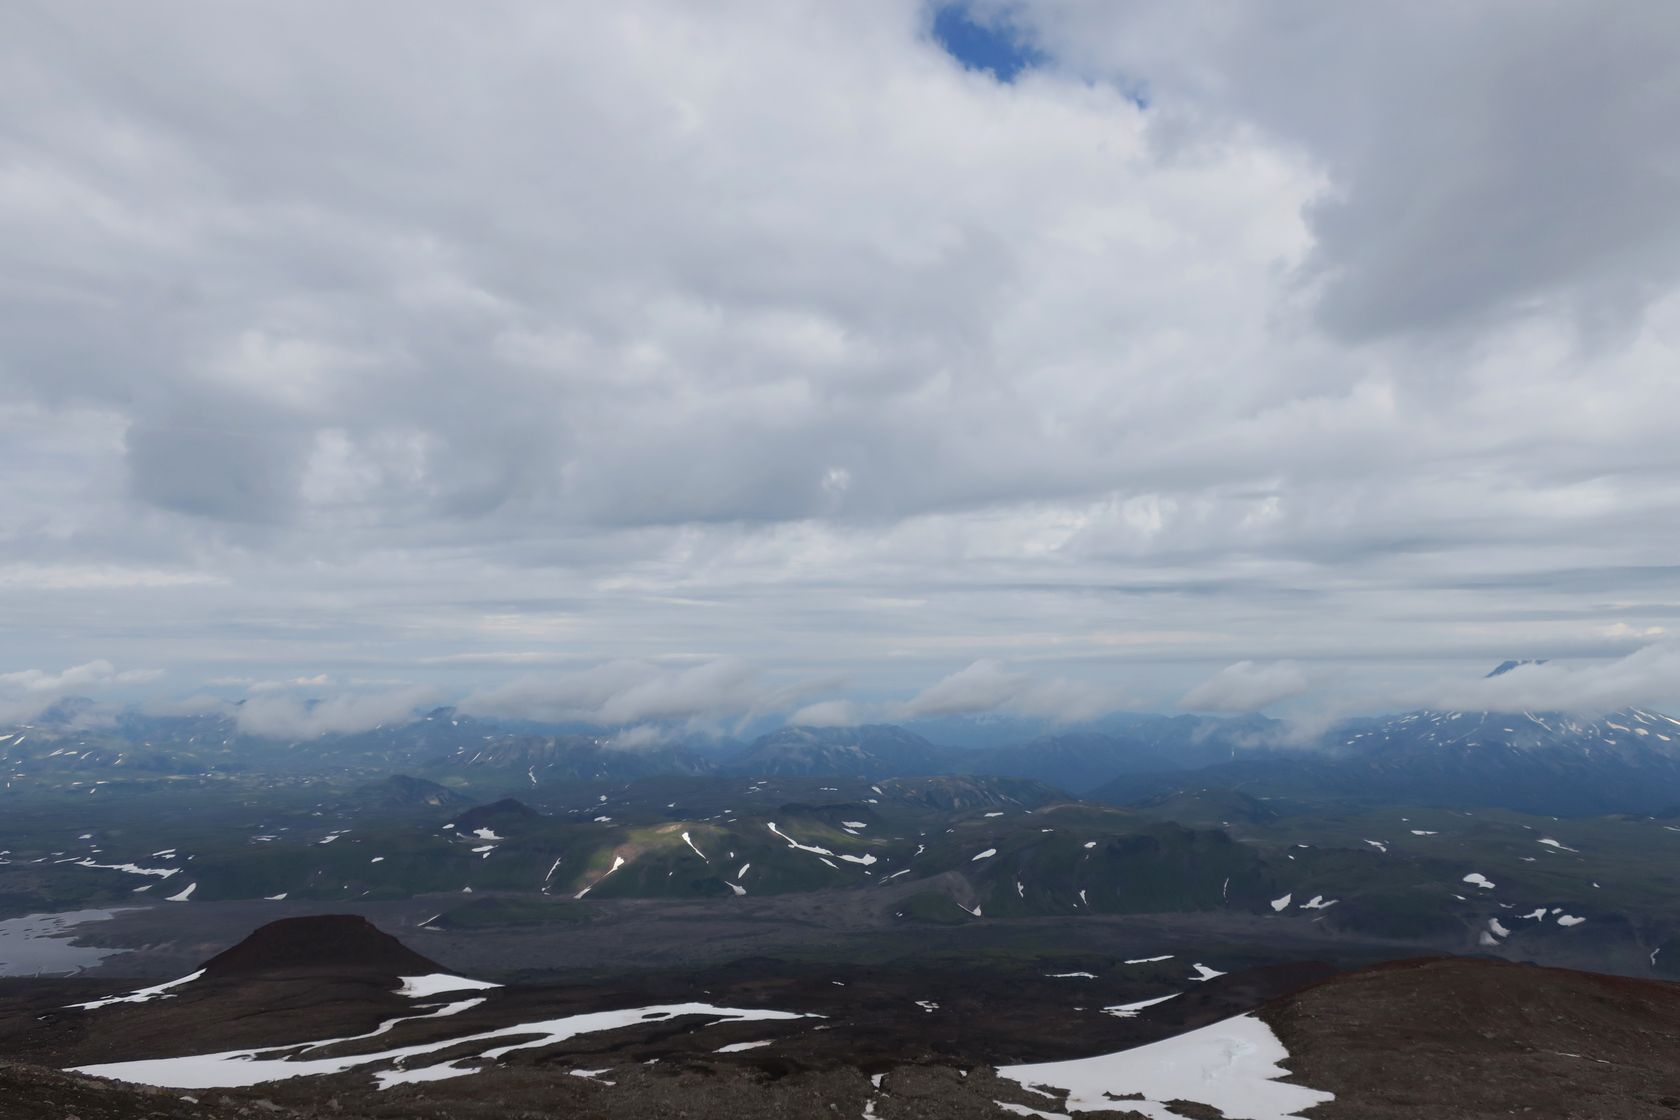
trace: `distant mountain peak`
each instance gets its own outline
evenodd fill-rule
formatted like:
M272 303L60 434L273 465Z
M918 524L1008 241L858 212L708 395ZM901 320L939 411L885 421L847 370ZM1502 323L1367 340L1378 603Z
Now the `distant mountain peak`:
M1496 677L1509 672L1516 668L1526 665L1539 665L1546 664L1549 659L1523 659L1521 660L1506 660L1489 672L1484 679Z
M542 814L515 798L507 797L494 802L469 808L454 818L452 822L461 832L469 832L479 828L511 825L540 818Z
M359 915L331 914L280 919L260 927L242 941L207 961L203 970L211 978L303 970L337 973L377 973L391 976L425 974L444 971L440 966L412 950Z

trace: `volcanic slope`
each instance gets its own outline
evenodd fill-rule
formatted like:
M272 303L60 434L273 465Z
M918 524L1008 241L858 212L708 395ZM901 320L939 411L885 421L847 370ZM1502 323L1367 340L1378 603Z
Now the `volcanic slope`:
M1399 962L1343 974L1259 1010L1289 1051L1294 1080L1338 1095L1311 1115L1328 1120L1409 1120L1424 1115L1471 1120L1515 1115L1596 1120L1675 1117L1680 1108L1680 984L1476 959L1442 958Z
M96 1120L203 1115L484 1118L517 1115L756 1117L839 1114L894 1120L1075 1114L1079 1101L1112 1114L1195 1120L1216 1115L1381 1120L1441 1115L1466 1120L1517 1115L1602 1120L1674 1116L1680 1079L1680 985L1465 958L1409 960L1337 974L1308 964L1224 974L1172 958L1095 961L1084 971L1012 976L985 965L945 975L924 969L803 970L763 959L692 974L564 986L503 988L431 972L423 982L389 970L436 966L368 927L329 917L266 927L183 982L65 1009L42 1029L34 1007L0 1022L0 1059L18 1059L17 1042L32 1039L31 1065L0 1064L9 1117L80 1115ZM320 979L335 973L329 946L350 960L334 983L381 978L353 1014L345 1002L306 1007L298 961ZM173 1088L174 1096L79 1076L88 1073ZM239 1019L257 1019L267 1039L241 1042ZM189 1095L206 1106L196 1114L177 1107ZM49 994L67 982L30 981Z

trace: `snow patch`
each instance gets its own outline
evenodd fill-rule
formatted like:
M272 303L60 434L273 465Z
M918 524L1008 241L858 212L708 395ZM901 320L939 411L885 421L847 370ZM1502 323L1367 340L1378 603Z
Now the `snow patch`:
M299 1077L335 1074L372 1065L402 1064L410 1059L474 1043L516 1040L422 1070L399 1069L377 1078L382 1088L408 1081L435 1080L478 1071L460 1066L461 1062L490 1063L512 1052L552 1046L582 1034L619 1029L641 1023L651 1017L703 1016L720 1021L791 1020L808 1017L803 1014L759 1009L739 1009L700 1003L686 1003L590 1013L525 1023L383 1051L307 1059L300 1055L354 1039L329 1039L313 1043L76 1067L74 1072L143 1084L184 1089L242 1087ZM385 1033L401 1022L455 1013L481 1002L468 999L423 1016L406 1016L389 1020L364 1038Z
M1102 1007L1101 1011L1105 1014L1121 1018L1135 1018L1141 1010L1160 1004L1177 997L1180 993L1174 993L1164 996L1125 1004Z
M468 990L482 990L502 987L495 983L443 973L399 977L402 983L395 994L411 998L425 998L443 993Z
M1246 1014L1174 1037L1117 1053L1070 1061L1000 1067L997 1075L1027 1086L1047 1086L1067 1091L1068 1110L1136 1111L1153 1120L1178 1120L1180 1115L1168 1108L1166 1101L1192 1101L1220 1111L1230 1120L1290 1120L1313 1106L1335 1099L1332 1093L1278 1081L1289 1072L1280 1064L1290 1057L1285 1047L1262 1019ZM1112 1099L1136 1093L1144 1099Z
M161 998L172 998L176 994L173 989L198 979L205 974L202 969L181 978L119 996L108 997L84 1003L68 1005L74 1009L92 1010L115 1004L128 1003L142 1003Z

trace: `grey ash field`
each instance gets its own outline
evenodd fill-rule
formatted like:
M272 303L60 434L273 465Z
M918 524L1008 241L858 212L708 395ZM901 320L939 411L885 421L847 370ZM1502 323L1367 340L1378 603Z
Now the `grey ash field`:
M1313 755L1237 750L1254 721L1133 720L1011 747L958 751L898 728L789 729L753 742L614 753L580 733L475 723L443 711L406 729L259 747L202 722L136 723L97 735L47 724L11 733L0 843L0 957L14 977L0 981L1 1116L376 1115L381 1116L939 1116L1116 1114L1164 1117L1485 1115L1664 1116L1680 1110L1673 1048L1680 1003L1680 811L1668 717L1639 711L1598 722L1421 712L1351 729ZM1152 1083L1124 1065L1012 1079L1010 1070L1128 1054L1157 1068L1214 1061L1227 1094ZM402 995L406 977L437 973L500 985ZM88 1079L75 1069L156 1082L172 1091ZM72 1007L191 977L132 1001ZM76 913L69 939L38 916ZM194 1060L222 1071L195 1083ZM268 1071L253 1085L226 1069ZM80 957L28 955L45 944Z

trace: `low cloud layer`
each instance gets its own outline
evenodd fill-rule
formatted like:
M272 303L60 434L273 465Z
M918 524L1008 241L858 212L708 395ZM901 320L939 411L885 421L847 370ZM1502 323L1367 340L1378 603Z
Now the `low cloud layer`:
M558 722L579 721L602 726L622 726L650 721L711 722L742 716L774 705L781 691L767 684L761 669L741 659L721 658L695 665L669 666L642 661L620 660L573 672L523 676L511 682L468 695L459 706L468 714Z
M1456 710L1527 711L1564 711L1599 714L1630 707L1662 707L1673 699L1680 681L1680 643L1671 641L1650 645L1624 657L1595 663L1567 663L1555 662L1523 664L1499 675L1468 679L1444 679L1401 693L1393 699L1406 706Z
M34 719L64 698L104 692L109 689L148 684L164 675L159 669L119 669L108 660L99 659L56 671L33 668L0 673L0 723L25 722Z
M1240 661L1224 668L1180 698L1177 705L1185 710L1227 713L1257 712L1279 702L1303 695L1312 686L1308 676L1296 662L1257 663L1252 661Z
M899 718L915 718L979 714L995 712L1044 717L1059 721L1076 721L1093 717L1116 708L1115 692L1100 685L1046 677L1012 668L1000 660L981 659L927 687L898 708Z
M370 730L383 725L409 724L421 709L436 703L438 691L430 686L417 686L370 693L343 693L320 699L300 695L265 693L250 697L238 706L234 714L239 732L249 735L274 739L306 739L328 734L348 734Z

